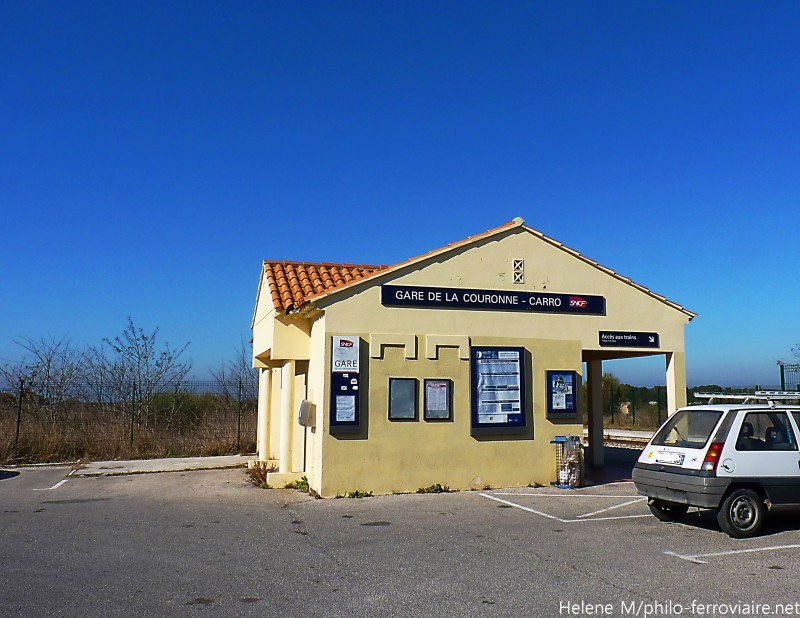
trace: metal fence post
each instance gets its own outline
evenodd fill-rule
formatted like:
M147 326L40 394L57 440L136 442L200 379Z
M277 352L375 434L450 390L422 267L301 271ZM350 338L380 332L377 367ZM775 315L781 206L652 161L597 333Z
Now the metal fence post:
M780 390L785 391L786 389L785 375L784 366L782 363L779 363L780 379Z
M131 409L130 432L130 450L133 451L134 441L134 430L135 408L136 386L135 379L132 384L131 397Z
M22 402L24 391L24 379L20 377L20 382L18 398L18 404L15 435L13 453L14 458L16 458L18 454L18 448L20 429L21 422Z
M241 378L238 382L237 413L237 452L241 452L241 428L242 406L242 382Z

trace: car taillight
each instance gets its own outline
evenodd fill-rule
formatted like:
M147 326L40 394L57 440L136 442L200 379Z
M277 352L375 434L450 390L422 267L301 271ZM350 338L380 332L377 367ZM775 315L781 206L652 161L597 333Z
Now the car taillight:
M715 471L717 467L724 444L725 443L712 443L709 447L700 470L707 471Z

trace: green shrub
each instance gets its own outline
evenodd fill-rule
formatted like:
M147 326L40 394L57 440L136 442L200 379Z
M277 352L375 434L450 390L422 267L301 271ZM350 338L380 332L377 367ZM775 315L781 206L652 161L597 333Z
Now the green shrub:
M309 491L309 483L307 478L304 474L299 480L286 484L285 487L287 489L296 489L308 493Z
M447 493L450 493L456 490L451 490L447 484L443 485L439 483L436 483L432 485L427 487L419 488L416 493L421 494Z
M354 490L346 493L346 497L349 498L359 499L369 497L373 497L373 491L368 491Z

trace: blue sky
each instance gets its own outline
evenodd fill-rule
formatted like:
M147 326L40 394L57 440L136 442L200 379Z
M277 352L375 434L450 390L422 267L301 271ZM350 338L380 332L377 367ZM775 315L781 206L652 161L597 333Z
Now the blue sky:
M198 377L231 355L248 333L262 259L394 263L522 216L527 224L700 314L686 329L688 383L777 384L776 359L791 359L790 348L800 340L797 225L799 197L800 4L793 2L167 2L17 2L0 3L0 62L4 95L0 97L0 187L2 290L0 297L0 360L19 357L18 337L67 336L78 346L122 332L128 316L176 346L188 341ZM664 382L661 358L644 362L609 363L607 369L636 384Z

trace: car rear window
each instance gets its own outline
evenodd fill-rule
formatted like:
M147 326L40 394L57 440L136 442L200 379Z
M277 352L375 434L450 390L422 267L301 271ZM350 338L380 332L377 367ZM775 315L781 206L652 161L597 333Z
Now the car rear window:
M664 446L670 446L700 449L706 444L722 415L722 411L710 410L678 410L662 427L657 433L652 442L653 445Z

